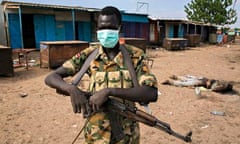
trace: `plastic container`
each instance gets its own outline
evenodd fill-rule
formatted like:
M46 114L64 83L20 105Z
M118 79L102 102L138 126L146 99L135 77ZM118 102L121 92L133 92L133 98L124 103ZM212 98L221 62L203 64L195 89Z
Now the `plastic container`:
M225 114L225 112L219 111L211 111L210 113L214 115L224 116Z

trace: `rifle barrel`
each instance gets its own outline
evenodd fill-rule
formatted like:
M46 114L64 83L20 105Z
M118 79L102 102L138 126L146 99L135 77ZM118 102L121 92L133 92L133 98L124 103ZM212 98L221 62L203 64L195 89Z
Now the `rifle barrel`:
M158 121L155 126L155 128L157 128L166 132L171 135L176 137L186 142L190 142L192 141L191 137L192 135L192 131L188 132L189 133L185 136L180 134L176 132L171 129L170 125L164 122L160 122Z

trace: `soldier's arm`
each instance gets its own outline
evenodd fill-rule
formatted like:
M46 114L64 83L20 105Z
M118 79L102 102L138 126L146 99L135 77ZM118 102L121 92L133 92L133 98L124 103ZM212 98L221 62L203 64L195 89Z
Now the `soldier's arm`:
M45 79L45 84L52 88L58 89L63 91L67 91L67 90L70 85L63 80L63 78L69 76L67 72L67 69L63 67L59 67L59 68L49 74Z
M73 112L76 113L82 113L80 112L86 113L86 106L87 100L86 93L77 88L77 86L70 84L66 83L63 78L69 76L66 68L62 67L60 67L55 71L48 75L45 79L45 83L49 86L58 90L59 90L64 93L68 93L70 96L73 109Z
M158 90L156 87L152 87L144 85L143 86L130 88L106 88L96 92L90 97L89 101L93 108L94 109L99 109L102 105L109 97L110 96L112 96L135 102L143 103L147 103L156 101L158 96Z
M158 89L157 88L144 85L143 86L130 88L125 89L115 88L110 88L106 91L109 91L109 95L112 95L116 97L132 101L137 102L146 103L153 102L157 100L158 93Z

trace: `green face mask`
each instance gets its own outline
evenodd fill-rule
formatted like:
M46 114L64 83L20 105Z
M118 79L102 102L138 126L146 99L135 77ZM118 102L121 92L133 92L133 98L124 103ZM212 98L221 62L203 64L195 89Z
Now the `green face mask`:
M119 30L103 29L105 30L98 30L97 33L97 38L103 47L108 48L114 48L114 46L118 43L119 37Z

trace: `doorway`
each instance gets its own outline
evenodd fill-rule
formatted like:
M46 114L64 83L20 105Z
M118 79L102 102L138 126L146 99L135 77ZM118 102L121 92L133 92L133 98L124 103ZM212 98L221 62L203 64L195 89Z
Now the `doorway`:
M174 33L173 38L178 38L178 35L179 25L174 25Z
M22 22L23 38L24 48L36 48L35 38L34 25L33 15L31 14L23 14L22 17Z

